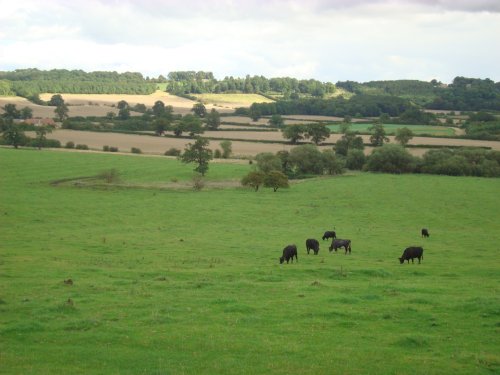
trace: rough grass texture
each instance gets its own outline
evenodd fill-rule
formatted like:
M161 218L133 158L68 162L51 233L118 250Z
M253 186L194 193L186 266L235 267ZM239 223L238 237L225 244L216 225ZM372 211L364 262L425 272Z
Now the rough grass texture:
M157 185L168 181L191 182L192 167L171 159L7 149L0 149L0 265L0 335L1 373L10 374L372 374L490 374L500 372L499 228L498 223L500 180L414 175L363 174L306 180L286 190L229 188L206 188L201 191L166 189ZM52 181L97 175L108 170L117 170L121 182L142 187L120 187L110 183L97 186L51 185ZM250 165L211 164L207 181L239 179L249 171ZM339 237L352 239L352 255L328 252L328 241L321 241L322 231L334 229ZM409 245L424 246L423 264L399 264L398 258ZM279 265L278 259L284 246L293 242L299 247L299 263ZM305 238L317 238L320 242L320 255L306 255ZM421 239L420 228L428 227L431 238Z

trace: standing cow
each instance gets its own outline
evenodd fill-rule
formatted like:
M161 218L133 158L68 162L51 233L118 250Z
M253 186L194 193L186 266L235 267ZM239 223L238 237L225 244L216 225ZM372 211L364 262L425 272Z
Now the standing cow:
M399 258L400 264L403 264L406 259L409 265L409 263L410 258L412 261L413 264L414 262L414 258L418 258L419 264L420 264L422 258L423 261L423 248L421 247L409 247L404 250L404 251L401 257Z
M329 251L335 250L335 252L336 252L338 248L344 247L345 249L345 254L347 254L347 252L351 253L351 240L347 239L346 240L342 239L334 239L332 242L332 243L329 248Z
M323 236L322 239L323 240L331 238L333 239L336 238L336 234L335 231L326 231Z
M293 264L293 257L295 257L297 262L298 262L297 248L293 243L293 245L289 245L284 248L283 250L283 254L279 259L281 265L285 260L287 263L288 265L290 258Z
M429 234L428 229L424 228L422 228L421 231L421 236L424 237L429 237Z
M306 247L308 255L310 252L310 250L313 250L315 255L317 255L319 251L319 242L315 239L307 239L306 242Z

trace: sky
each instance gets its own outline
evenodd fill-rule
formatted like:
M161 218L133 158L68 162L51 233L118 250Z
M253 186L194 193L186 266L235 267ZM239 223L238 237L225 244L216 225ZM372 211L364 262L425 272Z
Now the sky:
M96 71L139 72L148 77L156 77L180 70L211 71L219 79L229 76L263 75L268 78L285 76L331 82L350 80L361 82L377 80L414 79L429 81L433 79L450 84L455 76L500 80L500 0L181 0L0 0L0 72L26 68Z

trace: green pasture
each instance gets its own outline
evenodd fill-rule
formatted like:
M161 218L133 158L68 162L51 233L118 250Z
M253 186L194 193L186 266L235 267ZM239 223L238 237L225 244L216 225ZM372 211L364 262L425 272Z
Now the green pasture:
M454 130L448 127L441 126L425 125L416 125L394 124L383 124L386 134L390 135L394 135L398 129L405 127L410 129L416 135L452 136L455 135ZM368 123L354 123L350 125L350 130L355 131L362 133L368 133L370 132L369 128L374 124ZM341 124L332 124L327 126L331 132L336 133L340 133Z
M193 167L168 158L0 148L0 374L475 374L500 373L500 251L499 196L500 179L414 175L357 174L300 181L287 190L228 188L197 191L165 189L162 184L175 180L190 181ZM240 179L252 167L247 164L211 164L206 179ZM110 185L83 186L75 179L115 168L123 178L119 187ZM328 242L320 240L324 231L334 229L340 238L352 239L352 255L328 252ZM399 264L398 258L406 246L421 245L425 248L422 264ZM299 263L279 265L278 259L284 246L293 242L299 247ZM306 255L305 239L316 238L322 245L318 256ZM419 229L427 226L431 238L421 239Z

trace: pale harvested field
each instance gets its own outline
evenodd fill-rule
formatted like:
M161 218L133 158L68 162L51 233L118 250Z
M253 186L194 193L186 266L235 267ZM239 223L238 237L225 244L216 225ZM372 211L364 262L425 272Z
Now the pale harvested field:
M0 114L4 112L2 108L7 104L15 104L17 109L19 110L24 107L30 107L33 111L33 117L48 118L52 118L55 116L54 111L55 107L43 106L35 104L31 102L24 98L15 96L11 96L9 97L0 97Z
M283 116L283 118L291 120L299 120L311 122L317 122L338 121L343 121L342 117L329 116L309 115L285 115L287 116ZM352 117L351 122L357 122L370 120L371 119L363 118L353 118Z
M209 93L205 94L196 94L194 95L197 99L201 101L206 105L214 105L218 108L234 109L240 107L250 107L254 103L265 103L274 102L274 101L263 96L256 94L216 94Z
M139 148L146 154L162 154L167 150L173 147L181 150L193 140L184 139L124 134L90 132L59 129L49 135L50 138L59 140L64 145L67 141L72 141L76 144L87 144L91 149L102 150L103 145L118 147L120 151L129 152L133 146ZM276 152L282 150L289 150L295 146L276 143L263 143L239 141L232 141L233 155L240 157L244 156L250 157L262 152ZM280 132L262 132L240 131L236 132L226 131L209 132L204 132L204 136L231 139L263 140L274 141L284 141ZM490 147L495 150L500 150L500 142L453 139L446 139L415 137L411 143L417 145L450 145L461 146ZM428 149L422 148L409 148L410 152L415 155L421 155ZM210 149L218 149L220 141L210 141ZM332 144L341 137L334 134L327 141ZM367 146L364 153L369 154L372 149ZM331 149L332 146L321 146L320 149ZM363 136L364 140L368 142L369 136ZM26 133L33 138L35 134ZM395 142L392 136L390 142Z

